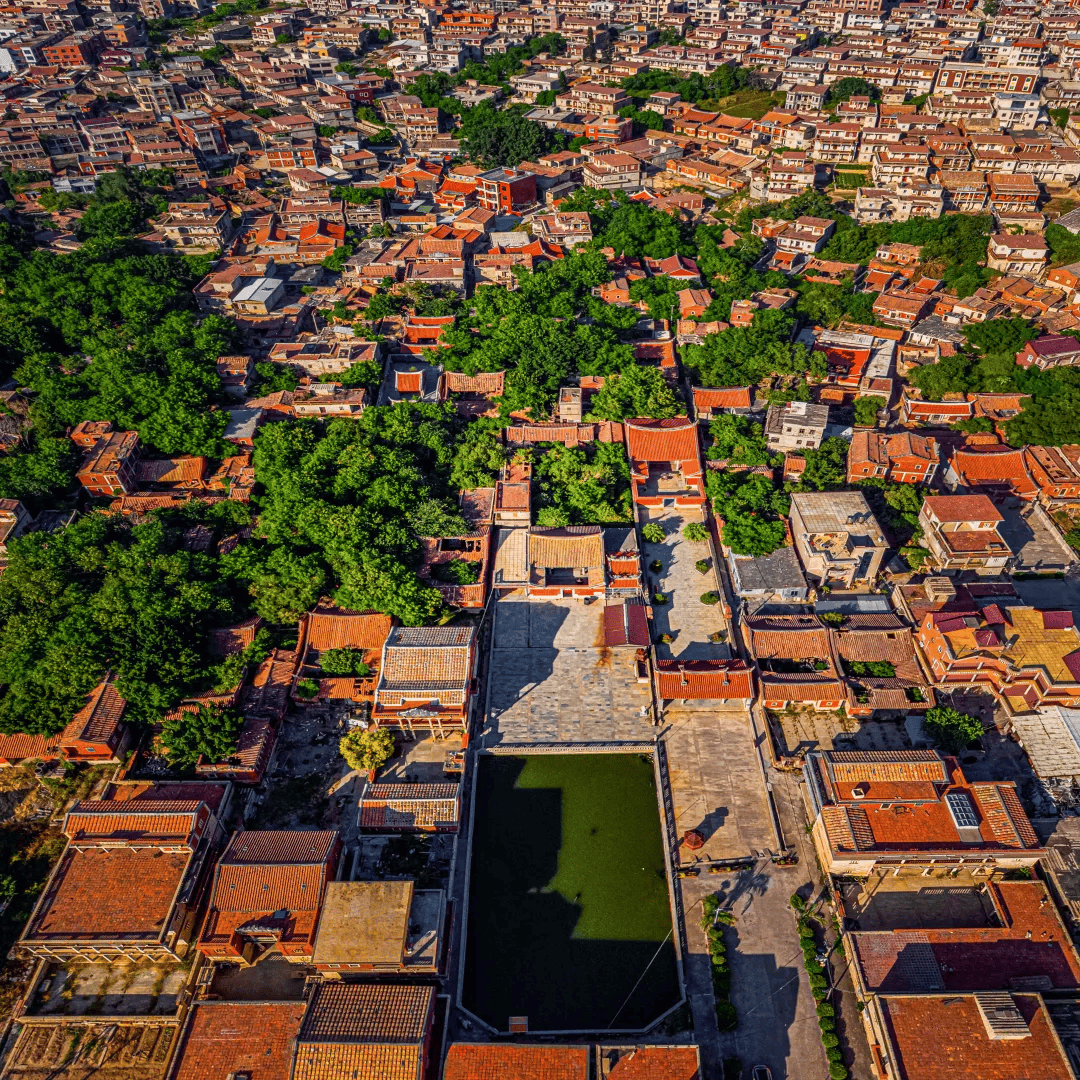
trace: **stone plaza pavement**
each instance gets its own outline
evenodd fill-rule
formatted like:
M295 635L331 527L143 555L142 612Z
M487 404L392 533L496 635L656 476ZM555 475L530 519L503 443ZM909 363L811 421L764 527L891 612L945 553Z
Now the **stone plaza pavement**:
M494 604L494 630L483 741L484 748L533 743L653 743L656 733L651 714L652 699L649 684L637 681L634 647L607 648L602 645L603 601L586 605L579 599L531 601L523 593L511 593Z

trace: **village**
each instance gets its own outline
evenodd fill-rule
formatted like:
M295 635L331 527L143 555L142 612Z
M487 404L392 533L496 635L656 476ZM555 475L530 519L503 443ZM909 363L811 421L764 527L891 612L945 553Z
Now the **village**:
M1080 6L1019 0L589 0L356 3L351 0L19 0L0 9L0 871L0 1080L927 1080L1080 1077Z

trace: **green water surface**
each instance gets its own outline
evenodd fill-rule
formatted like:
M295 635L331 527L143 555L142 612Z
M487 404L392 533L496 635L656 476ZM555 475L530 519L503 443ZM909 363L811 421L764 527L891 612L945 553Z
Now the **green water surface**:
M678 1001L678 986L658 807L651 760L638 755L481 756L477 780L465 989L465 1005L502 1031L511 1015L528 1015L531 1030L639 1028Z

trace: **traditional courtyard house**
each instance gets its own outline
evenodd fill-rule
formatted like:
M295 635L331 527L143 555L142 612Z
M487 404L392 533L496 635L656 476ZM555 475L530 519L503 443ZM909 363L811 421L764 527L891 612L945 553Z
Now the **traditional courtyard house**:
M947 496L933 495L924 499L919 515L919 524L934 567L940 571L950 572L972 569L1000 573L1007 565L1013 553L998 530L1003 518L987 495Z
M310 963L326 885L334 877L341 852L340 836L334 831L242 831L234 834L215 870L209 908L196 948L208 959L250 965L270 948L292 963Z
M710 388L694 387L692 391L696 418L700 421L706 421L717 415L727 412L748 412L752 406L751 387L740 387Z
M785 615L752 615L744 620L750 654L757 663L761 699L766 709L781 710L790 707L827 711L839 709L848 701L848 692L834 662L828 631L816 616L803 614Z
M919 618L916 642L935 684L946 688L960 684L971 690L980 689L990 692L1009 714L1028 712L1043 705L1080 706L1080 640L1071 611L1041 610L1014 603L969 600L948 606L946 610L929 610Z
M934 694L926 682L918 662L910 628L894 614L845 615L841 624L829 629L834 652L845 675L850 692L848 711L853 716L871 716L877 713L907 713L923 711L934 705Z
M1031 446L1024 449L1025 462L1029 473L1039 488L1039 500L1049 504L1080 499L1080 446L1072 445L1059 447L1043 446Z
M936 440L907 433L889 435L857 429L853 434L848 457L847 480L850 485L866 478L873 477L900 483L930 485L939 464L940 452Z
M23 951L41 959L59 961L164 961L183 959L207 879L217 827L213 813L205 801L189 800L120 802L87 800L77 803L66 816L63 831L69 843L53 871L18 942Z
M973 404L965 399L936 402L923 400L917 393L913 394L906 386L901 396L899 419L902 424L914 424L947 425L971 418L974 414Z
M678 705L680 709L749 708L754 696L753 669L741 660L658 660L656 664L656 680L657 696L664 704L666 712L669 705Z
M291 1080L323 1080L330 1076L355 1076L360 1078L383 1073L382 1063L392 1061L395 1080L423 1080L429 1063L436 992L433 986L329 982L314 987L301 1028Z
M627 421L624 426L628 456L630 460L633 498L636 504L652 507L673 506L683 507L703 506L705 502L703 467L695 422L685 417L660 420L636 419Z
M969 783L956 760L929 750L902 751L814 751L808 754L803 772L814 846L826 872L865 877L876 869L962 866L989 876L996 871L1033 867L1045 853L1022 807L1013 782Z
M396 627L391 630L383 649L379 678L375 691L372 719L380 725L399 729L412 737L417 728L438 733L443 738L447 733L465 730L472 705L472 688L478 661L475 628L467 626L415 627Z
M319 700L338 700L372 703L385 644L395 621L393 617L374 612L357 612L338 607L325 598L309 613L301 617L296 651L300 658L298 672L299 678L313 678L319 681ZM320 666L321 656L330 650L351 650L359 652L369 674L341 676L325 673Z
M984 449L957 449L952 456L945 478L947 483L974 492L979 492L993 496L1011 495L1027 500L1034 500L1040 491L1028 470L1023 450L1003 447L988 447Z
M339 979L347 974L430 976L439 974L443 959L447 914L446 893L441 889L417 889L413 880L386 880L382 881L330 881L327 886L312 959L312 965L328 979Z

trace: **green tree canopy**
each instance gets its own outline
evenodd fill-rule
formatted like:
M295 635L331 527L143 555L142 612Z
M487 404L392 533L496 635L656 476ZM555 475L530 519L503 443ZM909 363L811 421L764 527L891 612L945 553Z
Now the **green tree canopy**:
M184 767L193 767L201 757L212 763L226 762L235 752L243 720L235 711L213 705L204 705L192 712L184 711L164 722L161 737L171 763Z

